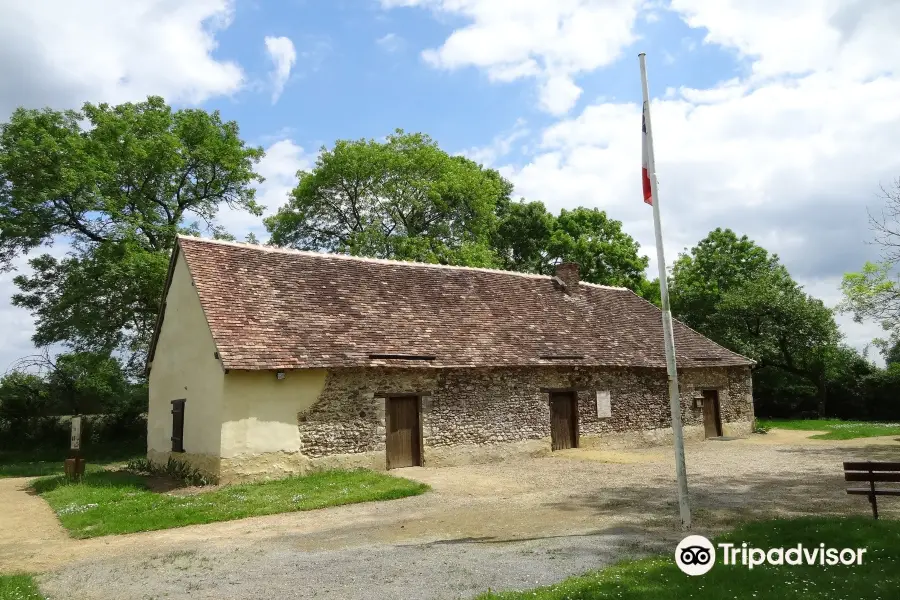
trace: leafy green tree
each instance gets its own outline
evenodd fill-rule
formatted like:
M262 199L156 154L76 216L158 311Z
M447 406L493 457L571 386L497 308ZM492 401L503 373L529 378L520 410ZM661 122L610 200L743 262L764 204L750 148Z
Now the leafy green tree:
M888 365L896 363L900 364L900 340L893 340L887 347L887 349L884 353L885 362Z
M851 313L857 322L872 320L878 322L888 334L888 339L876 339L876 344L885 356L900 338L900 280L897 275L897 267L900 262L900 178L898 178L889 189L883 189L884 206L880 214L874 215L870 214L870 225L874 235L874 242L882 249L882 260L878 262L866 262L860 271L845 274L842 283L844 299L840 307L842 311Z
M19 359L10 374L12 384L20 381L16 378L19 373L28 374L27 382L46 397L39 410L27 416L86 414L128 412L146 409L146 402L135 408L133 398L141 395L144 385L130 382L121 360L111 355L99 352L78 352L62 353L54 356L46 349L40 353Z
M842 344L836 349L829 353L826 368L826 376L829 414L844 419L874 418L873 399L866 387L866 380L881 371L854 348Z
M719 343L756 361L756 369L774 368L804 379L817 388L817 411L823 416L827 409L827 385L829 369L839 354L841 337L832 311L819 300L808 295L790 276L778 259L744 236L740 238L730 230L716 229L688 253L682 254L676 262L672 277L672 303L675 316Z
M866 262L860 272L851 272L844 275L841 286L844 297L840 310L852 313L855 321L873 320L881 324L890 339L877 339L876 344L883 353L887 353L900 337L900 285L894 273L895 263L887 260L879 263Z
M779 270L746 282L724 294L716 305L716 312L705 322L725 346L756 360L758 367L774 367L807 379L819 389L819 414L824 417L827 400L827 370L839 345L841 338L832 310L824 306L822 302L804 293L801 287Z
M47 381L50 393L61 406L62 414L114 412L127 402L130 392L130 385L119 360L104 353L80 352L63 354L56 357L48 374Z
M36 374L20 370L12 370L0 378L0 421L20 423L34 417L46 415L51 411L52 401L48 386L43 378Z
M650 259L639 254L639 244L630 236L622 231L621 222L609 219L604 211L579 207L570 211L563 209L558 217L548 247L548 255L556 261L571 261L580 264L582 277L585 281L626 287L639 290L645 280L644 273Z
M504 268L542 274L552 274L557 263L569 261L579 263L582 280L594 283L627 287L638 292L647 292L653 298L653 286L646 281L644 273L649 261L639 253L639 244L622 230L622 223L609 218L605 211L581 207L570 210L563 209L557 217L549 213L541 202L510 202L499 210L500 221L494 236L494 245Z
M13 297L13 304L29 309L37 317L36 345L64 343L73 349L109 354L116 349L125 353L133 373L143 359L164 284L166 257L178 232L195 233L205 229L217 235L226 235L214 219L222 204L258 215L262 212L254 198L253 184L263 179L253 170L263 154L262 149L245 146L235 122L223 122L218 112L198 110L173 110L159 97L149 97L145 102L114 105L86 103L81 111L16 110L8 122L0 125L0 258L0 268L10 269L14 257L61 239L71 243L72 251L62 259L46 254L30 259L34 275L20 275L13 280L22 292Z
M875 370L863 378L862 383L866 398L866 413L864 417L875 420L881 420L900 421L900 399L898 399L898 390L900 390L900 363L891 363L884 369Z
M688 325L716 339L715 333L711 330L708 321L717 311L717 305L723 295L764 274L775 273L788 277L786 270L780 265L777 255L772 255L749 239L746 235L739 238L732 230L716 228L688 252L682 253L674 263L669 287L673 314Z
M450 156L426 135L398 130L383 142L370 140L338 141L332 150L323 149L313 171L298 173L299 181L289 202L265 222L273 243L302 249L346 253L368 256L472 266L486 266L551 275L556 264L563 261L579 262L584 280L640 290L649 285L642 274L649 261L639 254L639 245L621 229L621 224L597 209L579 208L552 216L541 202L511 201L512 184L491 169L485 169L464 157Z
M17 276L14 281L21 291L13 296L13 304L29 309L36 318L36 330L32 340L38 346L47 346L59 342L66 343L76 350L88 350L107 354L115 350L122 350L133 358L133 368L138 365L149 342L163 290L168 262L168 252L164 249L150 251L131 239L94 244L59 260L45 253L30 260L33 274Z
M646 300L661 308L661 296L660 283L658 278L654 278L653 280L645 280L635 292Z
M323 148L314 169L297 173L299 181L288 203L265 222L273 244L301 249L410 260L477 266L494 266L497 261L488 240L496 221L495 212L498 203L509 197L513 186L495 171L486 169L463 157L449 155L425 134L408 134L398 130L383 142L371 140L338 141L332 150Z
M543 203L539 201L526 202L522 200L517 202L513 201L502 202L497 208L498 223L492 239L492 245L497 253L502 268L512 270L542 274L549 274L552 260L548 255L548 247L556 225L556 218L548 211Z

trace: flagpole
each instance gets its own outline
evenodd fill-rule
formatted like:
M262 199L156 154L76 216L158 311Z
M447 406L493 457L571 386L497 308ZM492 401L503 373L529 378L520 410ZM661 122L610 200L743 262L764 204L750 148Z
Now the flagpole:
M679 506L682 528L686 529L691 527L691 516L686 471L680 398L675 355L674 339L667 282L667 276L662 237L659 202L650 110L650 100L645 59L645 53L639 53L644 108L644 114L648 154L648 165L653 213L662 310L662 317L671 415L674 443Z

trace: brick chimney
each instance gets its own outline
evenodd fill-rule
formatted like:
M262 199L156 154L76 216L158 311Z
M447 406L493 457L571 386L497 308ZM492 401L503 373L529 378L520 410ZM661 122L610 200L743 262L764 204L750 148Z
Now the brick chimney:
M555 276L564 283L568 292L572 291L577 287L580 280L579 265L573 262L565 262L557 265L555 272Z

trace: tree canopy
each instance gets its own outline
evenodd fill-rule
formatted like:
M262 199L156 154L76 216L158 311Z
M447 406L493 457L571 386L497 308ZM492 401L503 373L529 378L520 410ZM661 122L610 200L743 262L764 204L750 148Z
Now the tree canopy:
M556 264L566 261L579 263L582 279L588 282L627 287L642 292L647 284L644 273L649 263L648 257L639 255L639 244L622 230L622 222L608 218L605 211L580 207L570 210L562 209L558 217L548 212L541 202L510 202L498 208L498 222L493 245L502 267L506 269L552 275Z
M466 158L448 154L426 135L398 130L384 140L337 141L332 149L323 149L313 170L298 173L299 181L288 203L266 221L272 243L307 250L343 252L358 255L469 266L495 267L544 274L552 273L555 265L563 261L578 262L585 281L654 291L642 274L649 260L639 254L639 245L622 230L621 224L597 209L578 208L553 215L543 203L511 200L513 185L494 170L487 169Z
M494 224L494 212L497 204L509 197L513 187L495 171L483 168L466 158L447 154L427 135L398 130L383 142L371 140L338 141L332 150L323 148L313 170L298 172L299 181L286 205L266 221L272 243L307 250L348 253L357 255L476 266L492 266L494 261L488 238Z
M790 278L786 270L780 265L777 255L772 255L757 245L745 235L739 238L732 230L717 228L711 232L692 249L679 255L673 266L670 287L671 302L673 314L692 327L710 335L712 328L708 322L717 313L717 305L724 295L763 275Z
M11 269L13 258L59 239L70 243L72 250L61 258L46 253L29 259L34 274L17 276L14 281L21 291L13 297L13 304L29 309L38 320L34 341L39 347L61 342L76 350L104 353L124 352L132 369L142 362L161 296L167 258L176 234L209 231L216 235L225 234L214 218L222 205L260 215L253 185L263 179L253 170L263 154L261 149L244 145L235 122L223 122L218 112L189 109L174 111L159 97L149 97L145 102L116 105L86 103L80 111L18 109L0 129L0 269Z
M881 324L888 335L888 339L880 339L875 341L887 359L890 350L900 342L900 280L897 275L897 268L900 263L900 177L889 188L884 190L884 207L879 215L870 215L870 225L874 234L874 241L882 249L882 260L878 262L866 262L860 271L845 274L841 285L844 296L841 309L852 314L856 321L873 320Z
M769 253L745 236L739 237L731 230L715 229L695 247L677 258L672 275L672 305L675 316L719 343L756 361L756 368L775 368L803 378L820 388L819 411L824 413L826 398L825 382L828 368L838 351L841 337L832 311L819 300L810 296L793 280L776 255Z
M62 353L54 357L46 350L38 354L22 357L0 380L0 418L11 418L10 408L14 407L24 416L68 415L82 413L108 413L122 411L144 410L146 406L136 407L131 405L130 400L136 391L139 396L147 391L129 381L120 360L107 354L91 352Z

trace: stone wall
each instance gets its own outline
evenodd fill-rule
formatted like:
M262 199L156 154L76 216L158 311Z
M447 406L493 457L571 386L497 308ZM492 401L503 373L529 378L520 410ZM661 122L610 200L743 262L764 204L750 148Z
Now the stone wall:
M297 416L302 454L311 458L385 451L384 394L423 393L422 417L425 454L428 461L428 450L462 445L481 446L550 438L550 418L548 396L541 388L583 388L578 394L579 428L583 443L621 433L671 430L667 380L664 370L644 369L570 367L447 369L442 370L389 368L333 370L328 373L324 388L317 402ZM693 407L693 393L701 389L718 389L722 422L728 431L747 432L753 419L750 371L745 367L684 370L680 375L683 420L687 430L702 432L702 411ZM610 392L610 416L598 416L597 391Z

